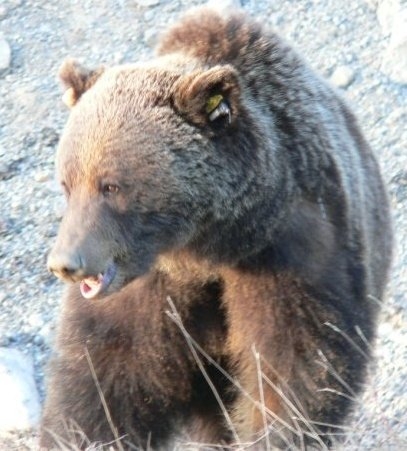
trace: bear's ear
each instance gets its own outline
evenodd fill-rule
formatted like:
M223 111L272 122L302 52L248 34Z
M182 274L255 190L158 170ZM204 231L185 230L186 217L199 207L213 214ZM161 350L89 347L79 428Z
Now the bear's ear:
M69 108L75 105L83 93L89 89L97 80L104 71L105 69L102 67L92 70L86 68L75 60L70 58L63 62L59 70L59 77L63 84L66 90L62 98L63 101Z
M238 114L240 97L240 87L237 73L233 67L229 65L217 66L203 72L199 71L183 76L176 82L174 92L174 106L181 114L186 116L191 122L199 126L211 125L215 126L222 125L228 125L232 123Z

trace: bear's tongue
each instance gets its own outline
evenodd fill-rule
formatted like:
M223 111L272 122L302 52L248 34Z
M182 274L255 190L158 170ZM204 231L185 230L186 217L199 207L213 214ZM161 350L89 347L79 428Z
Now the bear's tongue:
M80 283L80 290L83 297L87 299L91 299L95 297L99 294L106 290L113 280L115 276L116 272L116 267L114 264L110 264L107 269L105 273L100 273L96 276L92 276L84 278Z
M90 299L94 297L102 291L103 285L103 274L100 274L96 277L90 277L83 279L80 283L80 288L82 296L87 299Z

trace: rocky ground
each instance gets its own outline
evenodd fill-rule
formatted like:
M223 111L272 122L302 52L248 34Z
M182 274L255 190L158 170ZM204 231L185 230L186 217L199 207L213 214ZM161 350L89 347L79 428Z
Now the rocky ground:
M25 428L35 425L38 420L38 404L35 388L42 400L44 365L48 357L62 289L61 284L46 272L46 255L54 239L63 209L62 197L54 180L54 151L68 113L61 101L61 89L55 76L62 59L71 54L89 65L139 61L148 58L160 32L183 11L200 1L173 0L3 0L0 5L0 348L0 449L36 449L36 435ZM344 3L333 0L245 0L242 7L266 24L278 29L324 75L341 88L358 115L362 126L381 164L391 198L396 236L395 257L388 298L384 304L377 349L377 362L366 392L358 407L345 450L407 450L407 127L407 4L401 0L357 0ZM34 368L35 384L18 380L16 374L30 375L30 365ZM21 397L22 406L16 406Z

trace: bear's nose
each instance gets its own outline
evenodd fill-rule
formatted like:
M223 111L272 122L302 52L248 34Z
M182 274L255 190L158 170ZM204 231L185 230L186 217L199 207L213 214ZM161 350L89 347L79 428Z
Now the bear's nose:
M80 255L77 253L72 253L60 252L52 251L49 256L47 262L47 266L49 271L51 272L57 277L64 280L77 281L82 279L84 274L82 261Z

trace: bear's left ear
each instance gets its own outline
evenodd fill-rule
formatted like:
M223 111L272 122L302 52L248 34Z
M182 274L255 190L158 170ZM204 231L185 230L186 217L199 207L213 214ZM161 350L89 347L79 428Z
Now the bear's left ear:
M89 89L97 80L104 71L105 69L102 67L92 70L86 68L74 59L70 58L63 62L59 70L59 77L66 89L66 90L62 98L63 101L69 108L75 105L83 93Z
M232 123L236 117L239 109L240 95L240 89L238 75L235 69L231 65L216 66L204 72L198 71L181 77L176 83L174 89L174 105L177 110L188 118L193 123L199 126L224 124L222 125L228 125Z

